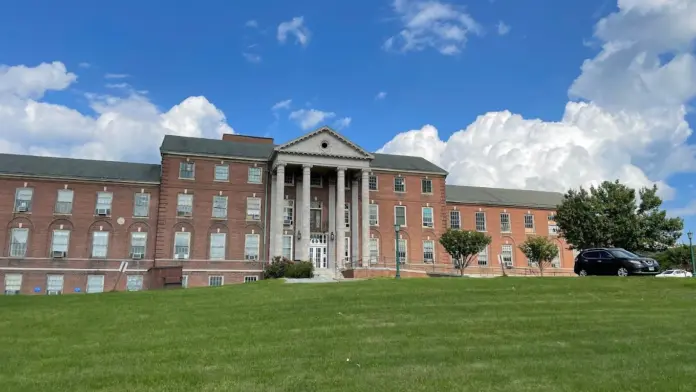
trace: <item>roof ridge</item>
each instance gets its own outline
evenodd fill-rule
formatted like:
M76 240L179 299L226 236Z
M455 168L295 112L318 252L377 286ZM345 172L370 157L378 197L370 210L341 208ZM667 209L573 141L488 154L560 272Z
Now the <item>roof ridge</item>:
M99 163L118 164L127 164L149 166L161 166L161 163L147 163L126 161L110 160L91 159L85 158L63 157L51 156L28 154L22 154L0 153L0 157L4 156L7 157L18 157L40 159L55 159L69 161L81 161L93 163L95 162Z
M445 184L446 186L451 187L471 188L491 190L505 190L514 191L535 192L557 194L563 195L563 192L551 191L538 190L532 189L508 188L496 187L487 187L471 185Z

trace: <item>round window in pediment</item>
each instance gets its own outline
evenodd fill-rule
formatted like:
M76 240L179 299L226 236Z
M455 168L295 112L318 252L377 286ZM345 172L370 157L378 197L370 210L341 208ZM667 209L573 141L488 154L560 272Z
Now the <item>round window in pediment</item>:
M325 150L329 148L329 142L325 140L321 142L320 145L323 150Z

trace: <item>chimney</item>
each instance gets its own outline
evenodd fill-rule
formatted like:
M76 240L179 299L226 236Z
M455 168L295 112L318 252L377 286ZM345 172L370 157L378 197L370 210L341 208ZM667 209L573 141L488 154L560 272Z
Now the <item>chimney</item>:
M244 135L232 134L223 134L222 140L227 141L246 143L272 144L274 143L273 138L261 137Z

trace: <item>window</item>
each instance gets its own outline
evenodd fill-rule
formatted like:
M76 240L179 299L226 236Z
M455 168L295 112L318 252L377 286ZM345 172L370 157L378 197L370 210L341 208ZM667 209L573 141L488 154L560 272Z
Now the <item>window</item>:
M190 241L190 232L175 232L174 255L174 259L189 259Z
M318 201L311 201L310 206L310 230L314 232L325 231L322 227L322 215L323 207L322 202Z
M423 207L422 210L422 226L430 228L434 227L433 216L433 208L431 207Z
M511 232L511 225L510 214L508 213L500 213L500 218L501 232L503 232L507 233Z
M249 283L258 281L258 276L244 276L244 283Z
M132 259L141 259L145 257L146 250L147 236L147 232L132 232L131 235L130 255Z
M549 214L548 217L548 231L550 236L558 236L559 232L559 228L556 222L555 221L555 215L553 214Z
M108 252L109 232L105 231L96 231L92 233L92 247L91 258L106 258Z
M427 194L431 194L432 192L432 180L430 179L423 179L421 180L422 186L422 193Z
M87 275L87 286L86 293L100 293L104 291L104 275Z
M369 222L370 226L378 226L379 224L379 205L375 204L370 204L369 207Z
M15 203L15 207L14 212L31 212L33 193L33 188L18 188L16 191Z
M403 239L399 239L397 243L398 247L397 252L399 262L402 264L406 263L408 254L407 249L407 240Z
M149 216L150 194L148 193L136 193L134 196L134 208L133 213L134 217L145 217Z
M56 203L54 212L57 214L71 214L72 210L73 200L74 195L73 190L65 189L61 189L63 190L58 190Z
M502 245L501 257L503 261L503 264L508 267L512 267L513 265L513 250L512 245Z
M423 259L425 263L433 263L434 261L434 253L435 245L433 240L424 240L423 243Z
M98 192L97 195L96 209L95 214L101 216L110 216L111 214L112 203L113 197L113 193L109 192Z
M405 192L405 178L401 177L395 177L394 182L394 191L397 192Z
M322 178L321 176L317 174L311 173L310 176L310 186L314 187L318 187L321 188L322 186Z
M377 263L379 259L379 239L377 238L370 238L369 241L369 253L370 263Z
M283 235L282 240L282 257L286 258L289 260L293 260L293 236L291 235Z
M62 294L64 286L64 275L47 275L46 294L51 295L57 295Z
M372 191L377 191L378 189L378 180L376 175L371 175L370 174L368 183L369 185L369 190Z
M180 162L179 177L181 179L194 179L195 177L195 165L194 163L186 162Z
M286 171L284 175L284 183L285 185L294 186L294 173Z
M193 204L193 194L178 194L177 201L177 216L182 217L188 217L192 216Z
M68 248L69 247L70 231L68 230L53 230L52 244L51 245L52 257L61 257L63 258L67 256Z
M259 250L260 238L259 234L245 234L245 260L259 260Z
M11 231L10 252L9 257L25 257L27 249L28 233L30 229L24 228L13 228Z
M350 203L345 203L344 214L344 218L345 226L346 228L350 228L351 223L350 208Z
M182 288L188 288L188 285L189 275L182 275L182 280L181 284Z
M533 233L535 230L534 220L534 216L531 214L525 214L524 219L525 232L528 233Z
M475 213L475 227L477 231L486 231L486 221L485 212L480 212L480 211Z
M213 202L212 217L219 219L227 219L227 210L228 200L227 196L213 196Z
M226 243L226 233L210 233L210 260L225 260L226 252L225 253Z
M284 202L284 214L283 216L284 226L292 226L294 222L294 200L285 199Z
M395 206L395 225L406 226L407 221L406 220L406 207L404 206Z
M127 278L127 286L126 284L127 291L140 291L142 290L143 282L143 276L141 275L128 275Z
M248 170L248 183L262 184L262 169L258 167L249 167Z
M229 179L229 166L227 165L216 165L215 167L214 176L214 180L217 181L228 181Z
M222 286L224 283L224 277L222 276L209 276L209 280L208 285L211 286Z
M453 229L459 229L461 228L461 224L460 211L450 211L450 228Z
M5 295L17 295L20 293L22 284L22 274L5 274Z
M487 266L488 264L488 247L485 247L482 251L478 253L477 261L479 266Z
M351 189L352 179L347 176L345 177L344 188L348 190Z
M253 220L257 221L260 220L261 210L261 198L249 197L247 200L247 205L246 220Z

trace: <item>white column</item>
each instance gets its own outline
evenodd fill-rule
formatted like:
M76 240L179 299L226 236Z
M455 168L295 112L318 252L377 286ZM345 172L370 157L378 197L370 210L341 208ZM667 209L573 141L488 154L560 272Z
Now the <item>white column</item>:
M360 247L359 234L360 227L359 220L359 211L360 213L359 204L359 184L357 177L351 178L351 225L350 223L351 231L351 259L355 261L356 265L358 264Z
M345 255L345 223L344 219L345 209L345 168L339 167L337 170L337 182L336 186L337 190L336 211L336 234L335 238L336 246L336 257L338 268L343 268L345 263L344 259Z
M299 256L300 260L309 260L310 228L310 211L311 195L310 191L311 165L304 165L303 170L302 187L301 228L300 232L302 239L300 243L301 249Z
M370 267L369 254L369 240L370 236L369 213L369 171L367 170L362 170L361 187L361 194L362 216L361 225L362 233L361 231L362 255L363 267Z
M273 256L282 256L282 236L284 224L283 220L284 210L284 205L285 193L284 189L285 179L285 163L278 163L277 166L276 189L276 199L272 201L276 204L273 206L274 210L275 231L274 236L275 243L274 248L275 253Z

